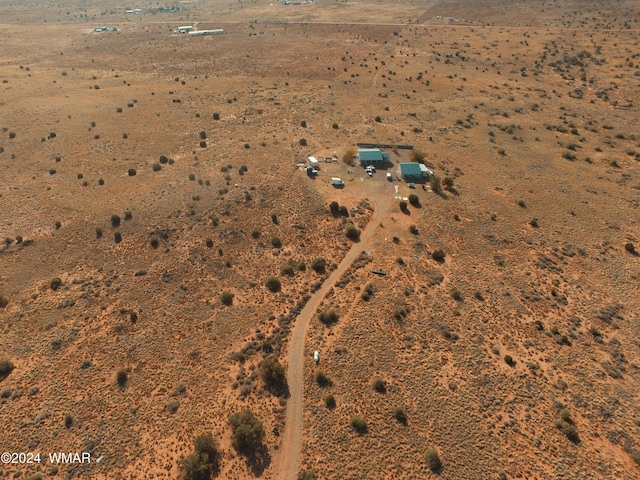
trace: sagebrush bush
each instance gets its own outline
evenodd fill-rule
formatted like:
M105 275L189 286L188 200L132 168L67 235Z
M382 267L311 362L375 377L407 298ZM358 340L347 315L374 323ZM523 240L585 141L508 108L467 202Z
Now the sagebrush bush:
M50 288L54 291L56 291L62 284L62 282L60 278L56 277L50 281Z
M336 408L336 400L334 396L335 395L329 394L324 399L325 405L327 408L331 410Z
M443 250L439 249L437 250L435 250L431 255L434 260L440 263L444 262L446 256Z
M406 425L407 421L407 414L405 410L403 408L399 407L395 407L393 410L393 415L396 420L401 423Z
M218 446L211 433L198 436L194 440L194 453L184 458L179 461L179 467L185 474L186 480L208 480L218 475L221 455L218 450Z
M0 308L6 308L9 302L8 298L3 295L0 295Z

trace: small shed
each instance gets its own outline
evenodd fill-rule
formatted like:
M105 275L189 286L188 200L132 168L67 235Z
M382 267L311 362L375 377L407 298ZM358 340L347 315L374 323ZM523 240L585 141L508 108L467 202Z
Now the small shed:
M412 162L407 162L403 163L400 163L400 171L402 178L408 181L413 181L423 179L428 179L434 173L427 168L424 164Z
M360 162L361 166L372 165L379 166L390 160L390 155L376 148L358 148L358 155Z
M187 33L193 30L193 26L181 26L179 27L178 28L178 32L181 33Z
M319 169L319 160L312 156L309 156L308 159L310 166Z

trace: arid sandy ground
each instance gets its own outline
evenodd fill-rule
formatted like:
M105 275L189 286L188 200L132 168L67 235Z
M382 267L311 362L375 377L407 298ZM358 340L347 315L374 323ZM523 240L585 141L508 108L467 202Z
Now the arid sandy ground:
M0 239L0 295L9 302L0 312L0 358L16 366L0 383L0 451L89 451L102 462L80 465L0 465L0 479L42 472L46 478L181 478L177 462L192 451L193 437L211 431L222 451L220 478L273 478L286 402L265 389L256 365L272 351L286 367L288 336L296 313L353 244L343 235L349 223L364 229L372 215L368 200L391 195L394 183L402 196L417 194L421 205L402 213L396 200L367 246L367 261L358 261L320 306L341 316L331 328L313 320L306 339L303 447L300 469L321 479L637 478L640 470L632 455L640 449L640 304L640 257L624 248L630 242L640 251L640 153L637 100L640 96L639 6L631 2L394 2L323 2L289 6L266 2L180 2L181 12L124 14L124 7L0 2ZM455 186L441 195L386 179L382 170L369 179L359 167L324 162L316 181L294 166L309 156L338 156L361 140L415 145L440 178L452 177ZM253 465L231 447L230 415L249 407L264 424L266 455ZM225 29L225 35L202 37L172 34L179 25ZM555 424L566 407L580 439L572 443ZM436 447L444 466L437 476L429 470L423 454ZM349 217L333 218L328 205L334 200L350 209ZM349 424L353 414L365 419L369 431L358 435ZM263 284L271 275L281 279L281 292L271 293ZM327 260L327 273L315 273L310 264L319 257ZM328 185L332 175L346 180L342 191ZM332 383L321 388L314 380L319 369ZM393 408L405 409L406 425L394 419ZM124 388L115 381L118 369L128 370ZM223 290L235 294L231 307L221 303ZM444 264L430 258L437 248L446 252ZM372 388L376 377L387 383L383 394ZM409 152L400 150L391 160L408 160ZM321 351L321 365L313 365L313 350ZM326 396L334 395L336 408L325 407ZM99 24L119 30L92 33ZM387 271L385 278L372 275L374 267Z

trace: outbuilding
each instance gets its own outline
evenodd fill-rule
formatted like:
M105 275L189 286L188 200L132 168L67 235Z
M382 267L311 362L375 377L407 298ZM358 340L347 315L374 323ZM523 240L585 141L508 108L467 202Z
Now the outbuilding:
M412 162L405 162L400 164L400 169L401 177L407 181L411 181L428 180L433 173L432 171L427 168L424 164Z
M308 157L309 165L317 169L319 169L319 161L315 157L311 156Z
M179 27L178 28L178 32L181 33L187 33L193 30L193 26L181 26Z

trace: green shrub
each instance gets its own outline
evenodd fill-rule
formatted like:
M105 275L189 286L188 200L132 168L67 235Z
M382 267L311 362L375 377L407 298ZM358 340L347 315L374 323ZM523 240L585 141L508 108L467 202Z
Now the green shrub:
M435 175L431 175L429 179L429 181L430 187L433 192L438 193L441 191L441 185L439 177Z
M329 394L324 399L325 405L328 409L332 410L336 408L336 400L334 396L335 395Z
M286 265L282 268L281 272L283 275L292 276L294 275L294 269L292 265Z
M275 293L280 291L281 289L281 284L280 280L276 277L270 277L265 281L265 285L271 292Z
M353 225L348 225L345 231L345 233L346 237L353 241L357 241L359 239L361 231Z
M424 162L425 158L425 156L423 152L417 149L413 149L410 155L410 158L411 162L422 163Z
M260 376L268 390L274 393L282 393L286 386L286 376L285 369L275 356L269 356L262 360L259 365L259 372Z
M373 389L379 393L386 393L386 382L381 378L378 377L373 380L372 386L373 384Z
M443 263L445 259L445 253L440 249L436 250L431 254L431 255L434 260L440 263Z
M73 418L70 414L66 414L64 420L64 424L67 429L71 427L73 423Z
M510 355L505 355L504 358L505 363L511 367L514 367L516 363Z
M167 164L169 160L165 155L161 155L159 158L159 163L165 165L163 164Z
M98 227L96 227L95 230L96 234L96 238L99 239L103 237L103 233L102 228Z
M194 453L184 458L179 461L179 467L185 474L186 480L207 480L212 478L212 476L217 476L219 472L220 455L217 444L211 433L208 433L194 438Z
M631 454L632 459L639 465L640 465L640 450L634 450Z
M526 208L526 205L524 201L522 200L518 200L517 202L518 206L520 206L522 208Z
M320 274L325 273L326 265L326 261L323 257L318 257L312 261L311 266L313 270Z
M327 325L331 325L337 323L339 317L338 313L334 310L327 310L329 311L324 311L319 314L318 313L318 318L323 324Z
M460 291L456 289L454 289L451 291L451 295L454 300L458 301L462 301L463 299L462 295Z
M307 140L305 138L301 138L299 141L299 144L302 146L307 146Z
M420 206L419 197L415 194L410 194L408 198L410 203L415 207L419 207Z
M9 302L8 298L2 295L0 295L0 308L6 308Z
M50 288L54 291L56 291L62 284L62 282L60 278L56 277L50 281Z
M274 248L278 248L278 249L282 247L282 242L280 238L276 236L275 236L271 239L271 243Z
M320 387L328 387L332 385L332 381L331 380L325 373L321 371L317 371L315 375L315 379L317 383Z
M340 215L345 217L349 217L349 213L347 207L343 205L339 207L339 211Z
M128 373L127 369L122 368L117 371L116 375L116 379L119 386L123 387L126 383L128 379Z
M215 120L219 120L220 118L220 114L216 112L217 113L213 113L212 118Z
M579 438L576 427L571 423L562 420L560 428L562 432L568 439L574 443L577 443L579 440Z
M625 250L630 253L635 253L635 247L633 243L629 242L625 244Z
M301 471L298 475L298 480L317 480L316 474L311 471L303 470L305 471Z
M131 176L135 176L137 172L136 171L136 170L132 168L128 170L128 176L133 177Z
M350 424L353 429L359 434L362 435L367 433L368 431L368 427L367 422L360 416L356 415L351 417Z
M454 179L451 177L445 177L442 182L443 185L445 189L449 190L453 188L454 186Z
M403 408L399 407L395 407L393 410L393 415L396 420L401 423L405 425L407 424L407 416L406 412Z
M262 423L249 409L234 414L229 418L229 422L232 427L232 445L238 452L247 454L252 452L261 445L265 434Z
M157 172L161 170L162 168L160 164L158 163L154 163L152 166L152 170L155 172Z
M333 123L332 126L333 129L338 129L339 127L338 123Z
M120 243L122 241L122 237L120 232L115 232L114 239L115 243Z
M399 204L400 209L404 212L406 211L408 206L407 202L403 201L402 200Z
M15 367L13 363L9 360L7 359L3 359L1 360L0 361L0 380L5 378L12 372Z
M231 292L227 291L223 291L220 296L220 302L227 306L231 306L233 304L234 294Z
M256 229L253 229L251 233L252 238L257 239L260 237L260 231Z
M567 422L572 423L569 410L565 408L564 408L560 410L559 415L560 419Z
M413 235L417 235L419 232L419 231L416 225L410 225L409 230Z
M430 447L425 453L425 460L429 469L435 473L439 472L442 468L442 463L440 458L436 449Z
M117 228L119 227L121 223L121 219L119 215L115 214L111 216L111 223L113 228Z
M159 239L154 237L150 240L150 244L153 249L157 249L159 245Z

